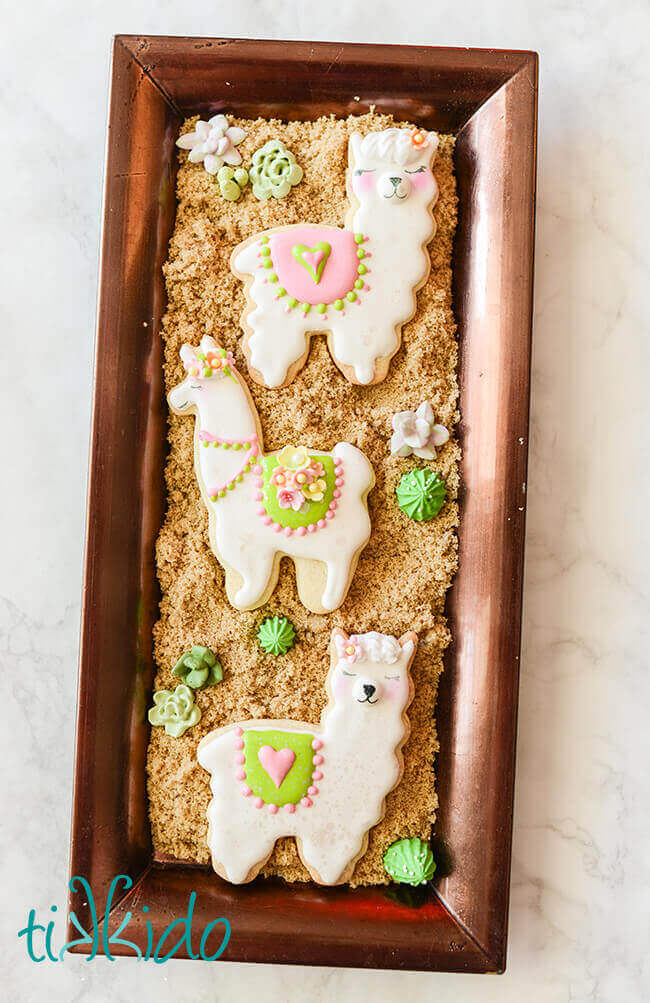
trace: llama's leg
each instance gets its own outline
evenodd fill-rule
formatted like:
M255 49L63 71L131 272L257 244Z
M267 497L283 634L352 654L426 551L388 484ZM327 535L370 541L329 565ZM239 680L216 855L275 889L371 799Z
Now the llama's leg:
M350 576L350 569L351 559L346 555L337 555L337 560L326 561L327 575L326 582L322 597L322 605L328 611L335 610L342 603L346 593Z
M226 538L218 540L219 551L224 563L243 580L237 589L226 570L228 599L239 609L251 609L262 603L273 586L271 580L274 573L275 552L264 548L257 544L246 542L236 537L230 539Z
M331 352L339 364L353 369L356 381L363 385L370 384L374 379L377 360L382 357L391 356L399 345L394 326L378 328L364 325L360 307L358 317L342 318L339 324L333 327L331 339ZM347 308L352 311L354 306Z
M211 806L210 814L209 847L213 861L218 871L232 883L239 884L251 880L258 872L271 853L275 842L275 836L260 833L254 824L250 824L250 819L245 822L239 811L232 812L232 807L227 814L220 810L213 811ZM251 806L241 797L243 813L250 815Z
M359 831L358 827L354 832L350 831L341 839L331 839L328 833L321 833L317 831L308 837L301 839L300 855L308 869L318 876L323 884L329 885L338 883L351 862L357 857L362 848L365 831Z
M271 388L280 386L286 382L289 370L300 360L306 358L308 351L307 325L303 316L296 308L290 314L286 314L279 303L260 305L247 316L247 321L253 332L248 341L251 368L260 372L266 385Z

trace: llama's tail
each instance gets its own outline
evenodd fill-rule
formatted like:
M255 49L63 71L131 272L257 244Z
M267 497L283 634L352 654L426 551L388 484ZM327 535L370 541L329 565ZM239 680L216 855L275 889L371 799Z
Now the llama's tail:
M373 469L365 454L355 446L345 442L338 442L333 450L333 455L343 461L345 488L350 489L362 496L368 493L375 484L375 477Z

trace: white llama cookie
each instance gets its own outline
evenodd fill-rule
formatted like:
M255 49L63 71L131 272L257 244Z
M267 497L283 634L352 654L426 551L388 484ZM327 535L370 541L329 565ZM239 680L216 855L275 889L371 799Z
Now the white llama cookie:
M346 184L351 206L343 229L325 225L299 224L271 229L239 243L231 257L231 270L245 282L246 306L241 322L245 335L242 343L253 379L273 389L290 383L307 359L311 334L327 333L329 349L336 364L350 382L365 385L379 382L386 377L391 359L400 346L402 327L417 309L415 295L426 279L431 265L426 246L437 228L431 211L439 193L431 167L439 143L436 134L393 128L362 137L357 133L351 134Z
M200 490L209 514L209 534L212 551L225 569L228 600L239 610L254 609L267 601L277 582L281 555L287 555L295 561L297 586L301 602L314 613L334 611L344 600L361 551L368 542L371 530L366 498L374 483L374 472L364 453L349 443L338 442L331 452L297 445L265 455L257 413L245 383L234 368L232 357L209 336L204 336L198 349L183 344L180 356L189 375L167 395L170 407L177 414L195 413L194 462Z
M410 730L406 712L414 693L409 671L418 640L413 631L399 639L374 632L349 637L338 628L333 631L330 651L331 665L326 684L329 699L318 725L286 720L252 720L220 728L207 735L198 746L197 757L201 766L210 772L212 797L208 809L208 843L215 872L236 885L252 880L267 861L278 838L294 836L300 857L316 882L331 886L348 880L357 861L366 850L369 830L384 817L386 795L399 783L403 770L402 749Z

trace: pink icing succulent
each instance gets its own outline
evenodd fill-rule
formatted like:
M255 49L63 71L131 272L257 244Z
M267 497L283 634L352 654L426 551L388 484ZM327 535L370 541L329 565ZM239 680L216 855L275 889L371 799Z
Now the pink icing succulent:
M230 126L225 115L219 114L206 121L199 120L195 126L195 130L180 137L175 143L182 149L189 150L188 160L194 163L202 162L206 171L214 176L224 164L236 166L242 163L241 154L235 148L246 137L246 132L238 127Z
M445 426L434 423L434 415L430 404L424 401L415 412L407 411L395 414L392 421L394 431L391 440L391 454L402 456L408 456L412 454L424 459L434 459L436 455L435 447L443 445L449 438L449 432Z

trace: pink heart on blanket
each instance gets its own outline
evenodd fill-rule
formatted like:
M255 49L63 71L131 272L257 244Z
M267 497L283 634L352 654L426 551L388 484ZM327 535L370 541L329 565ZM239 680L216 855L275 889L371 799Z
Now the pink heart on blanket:
M304 251L302 257L316 272L317 267L323 259L324 255L324 251L320 250L308 251Z
M293 750L286 748L276 750L272 747L268 745L260 746L258 753L258 758L264 770L269 776L277 788L279 788L292 766L296 758Z

